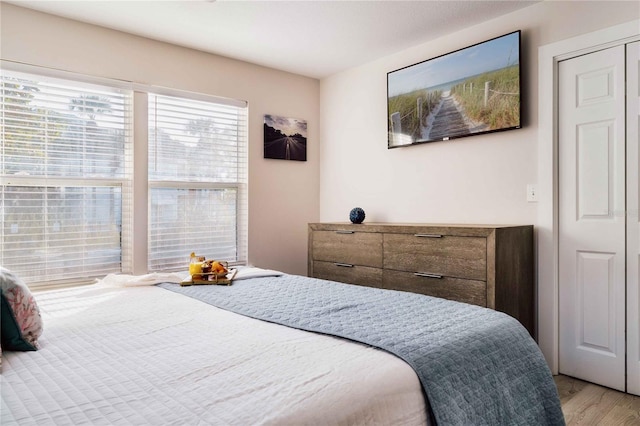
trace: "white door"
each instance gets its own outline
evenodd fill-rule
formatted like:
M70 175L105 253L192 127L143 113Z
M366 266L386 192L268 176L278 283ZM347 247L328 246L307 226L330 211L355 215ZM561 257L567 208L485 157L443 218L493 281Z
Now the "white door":
M640 162L639 145L640 113L640 42L635 42L627 45L627 183L627 392L640 396L640 319L639 315L640 303L639 285L640 267L640 227L639 212L640 208L639 197L639 178L638 169Z
M625 235L625 46L618 46L564 61L559 64L559 165L558 169L559 191L559 304L560 311L559 350L559 369L560 373L625 391Z

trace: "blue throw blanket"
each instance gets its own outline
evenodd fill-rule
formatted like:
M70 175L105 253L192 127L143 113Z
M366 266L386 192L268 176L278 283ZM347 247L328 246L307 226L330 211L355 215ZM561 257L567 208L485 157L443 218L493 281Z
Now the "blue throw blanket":
M403 359L416 371L429 402L436 422L441 425L563 425L564 421L556 387L549 369L536 343L518 321L505 314L476 306L410 293L357 286L293 275L235 281L232 286L201 286L181 287L175 284L159 284L163 288L195 298L217 307L247 316L296 328L345 338L383 349Z

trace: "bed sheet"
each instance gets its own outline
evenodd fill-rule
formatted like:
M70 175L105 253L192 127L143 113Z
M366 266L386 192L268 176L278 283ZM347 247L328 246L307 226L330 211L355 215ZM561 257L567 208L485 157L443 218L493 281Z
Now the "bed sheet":
M408 425L428 423L427 410L419 381L413 369L402 360L384 351L342 339L298 330L241 316L156 287L114 288L95 285L81 288L36 293L45 327L39 352L5 352L0 385L2 400L0 424L34 424L181 424L280 424L399 424Z

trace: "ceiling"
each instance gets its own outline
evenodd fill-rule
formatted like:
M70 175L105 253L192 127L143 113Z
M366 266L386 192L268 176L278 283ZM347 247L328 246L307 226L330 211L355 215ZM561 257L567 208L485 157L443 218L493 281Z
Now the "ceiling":
M28 8L195 49L319 79L335 73L460 30L534 4L540 1L515 0L487 1L396 1L281 1L185 0L163 1L150 0L138 1L97 1L93 0L51 1L14 0L5 2Z

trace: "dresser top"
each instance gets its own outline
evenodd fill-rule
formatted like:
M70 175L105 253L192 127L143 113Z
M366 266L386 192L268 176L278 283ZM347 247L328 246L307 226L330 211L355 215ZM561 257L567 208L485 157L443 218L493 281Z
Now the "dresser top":
M533 225L512 225L478 224L458 224L436 223L411 223L389 222L364 222L360 224L356 224L344 221L346 222L325 222L309 223L309 225L338 225L361 226L413 226L411 227L420 226L452 227L486 228L505 228L510 227L531 226Z
M524 232L532 232L533 225L501 225L479 224L443 224L421 223L397 223L375 222L367 222L360 224L355 224L348 222L326 222L322 223L309 223L309 229L315 231L324 231L345 230L357 232L381 232L404 233L428 233L454 235L479 236L486 236L498 230L527 230Z

